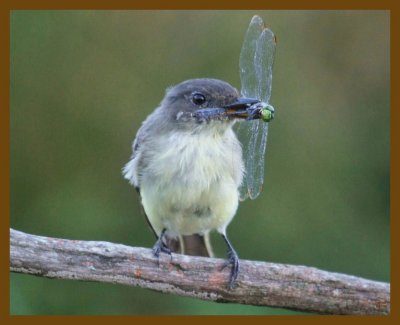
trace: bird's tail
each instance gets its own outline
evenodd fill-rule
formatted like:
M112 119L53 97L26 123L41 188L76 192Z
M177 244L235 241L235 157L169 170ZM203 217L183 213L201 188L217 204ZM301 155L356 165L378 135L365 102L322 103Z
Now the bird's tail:
M173 252L194 256L199 256L212 257L213 255L212 248L210 244L209 233L203 235L197 234L190 235L186 236L179 236L179 238L167 238L167 245L169 249Z

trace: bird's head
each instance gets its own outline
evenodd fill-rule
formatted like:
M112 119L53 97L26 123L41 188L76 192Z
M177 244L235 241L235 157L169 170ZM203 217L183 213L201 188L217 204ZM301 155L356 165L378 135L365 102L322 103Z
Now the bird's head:
M193 79L185 81L173 87L168 89L165 97L160 108L178 125L184 128L202 128L211 125L219 127L227 127L233 124L233 120L241 118L247 118L246 109L252 105L260 102L257 99L240 97L239 92L229 84L220 80L203 78L205 79Z

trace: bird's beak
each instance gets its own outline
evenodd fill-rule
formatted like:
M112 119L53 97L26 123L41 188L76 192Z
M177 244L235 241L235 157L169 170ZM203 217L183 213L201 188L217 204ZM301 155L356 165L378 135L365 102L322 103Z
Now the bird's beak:
M242 97L231 103L222 107L218 108L206 108L197 110L190 115L194 117L199 121L221 120L230 119L245 119L249 120L256 119L262 119L266 121L270 121L272 119L271 115L274 113L268 114L267 118L263 117L261 108L264 106L255 107L261 102L259 100L252 98L246 98Z
M232 117L239 118L248 118L249 116L248 111L247 109L251 106L261 102L258 100L253 98L249 98L243 97L238 99L234 102L227 105L223 107L226 111L226 114Z

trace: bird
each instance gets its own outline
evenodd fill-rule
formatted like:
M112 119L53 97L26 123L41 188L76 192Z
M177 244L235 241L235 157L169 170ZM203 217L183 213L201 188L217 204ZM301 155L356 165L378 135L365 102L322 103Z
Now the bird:
M233 129L235 121L246 118L245 109L260 101L256 99L241 97L238 90L225 81L209 78L199 78L184 81L167 89L164 97L160 104L144 121L139 129L133 142L131 158L123 168L123 175L137 190L148 222L156 237L153 253L158 258L161 253L179 253L200 256L213 256L209 238L210 231L216 231L221 235L227 246L227 260L224 266L231 266L228 287L233 288L239 273L239 258L227 235L227 227L232 220L237 210L239 202L239 189L245 173L241 145Z

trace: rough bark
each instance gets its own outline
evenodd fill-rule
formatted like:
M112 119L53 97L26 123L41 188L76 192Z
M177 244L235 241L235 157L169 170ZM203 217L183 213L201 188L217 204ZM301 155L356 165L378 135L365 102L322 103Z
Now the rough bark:
M388 283L377 282L353 276L324 271L311 267L279 264L242 260L236 288L228 290L229 267L223 268L225 260L212 258L196 257L173 254L172 258L162 253L158 262L150 249L127 246L105 242L69 240L32 235L10 229L10 271L52 278L115 283L152 289L157 291L219 302L224 302L277 307L328 314L388 314L390 309L390 287Z

